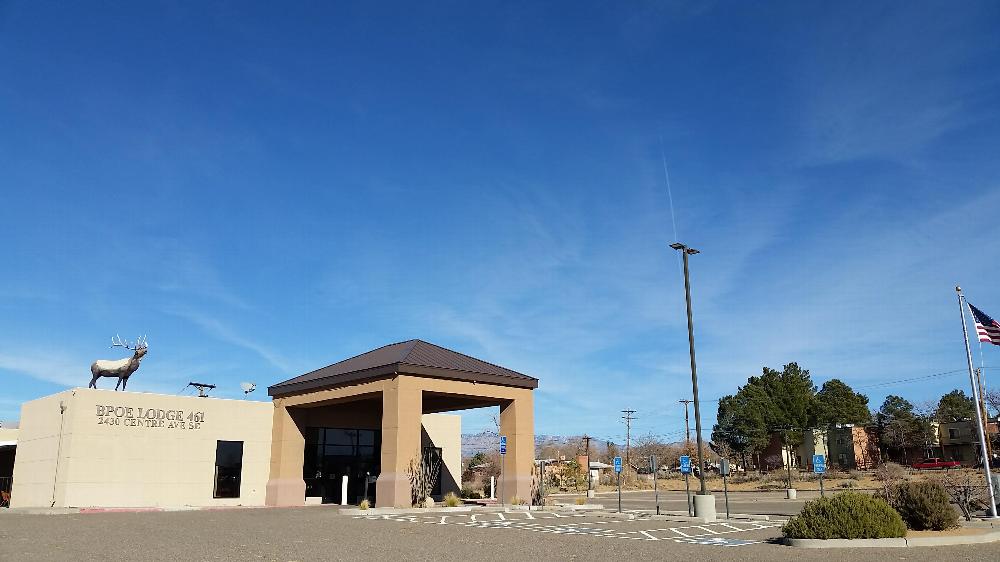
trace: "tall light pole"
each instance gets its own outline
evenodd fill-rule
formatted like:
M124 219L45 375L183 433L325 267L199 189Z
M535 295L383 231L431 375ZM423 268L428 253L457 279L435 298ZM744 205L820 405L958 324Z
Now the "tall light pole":
M678 242L670 245L671 248L680 251L683 257L683 264L689 343L695 421L700 487L700 495L708 495L705 477L705 468L703 456L703 446L698 385L696 366L692 308L690 286L688 256L699 253L699 251Z

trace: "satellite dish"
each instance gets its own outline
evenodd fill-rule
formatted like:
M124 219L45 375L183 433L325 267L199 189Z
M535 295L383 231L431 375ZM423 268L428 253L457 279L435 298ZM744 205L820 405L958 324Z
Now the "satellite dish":
M254 391L256 387L255 383L249 382L240 382L240 386L243 391L245 396Z

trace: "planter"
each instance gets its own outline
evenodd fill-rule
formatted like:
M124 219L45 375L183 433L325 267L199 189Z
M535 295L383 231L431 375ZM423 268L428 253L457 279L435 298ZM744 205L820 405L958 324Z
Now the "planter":
M915 537L872 539L792 539L786 538L782 539L783 544L794 547L803 548L884 548L941 546L990 543L1000 541L1000 531L986 532L975 534L943 534L936 536L923 535Z

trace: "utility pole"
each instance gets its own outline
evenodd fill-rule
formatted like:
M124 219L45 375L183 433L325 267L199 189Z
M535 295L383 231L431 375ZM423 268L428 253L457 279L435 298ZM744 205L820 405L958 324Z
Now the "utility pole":
M690 429L689 424L688 405L693 402L693 400L687 399L682 399L677 402L684 404L685 408L685 421L686 441L685 445L687 450L691 449L690 448Z
M982 412L983 418L988 427L989 422L988 411L985 404L985 387L982 378L982 370L976 367L975 371L976 379L979 390L979 399L978 406ZM993 457L992 445L987 432L986 439L987 453L991 461Z
M630 463L630 429L631 421L638 418L636 418L631 415L637 412L634 410L627 409L622 411L625 415L621 417L626 421L627 428L626 435L626 450L625 461L627 466L631 466Z
M587 476L588 484L588 492L593 489L592 482L592 476L590 467L591 457L590 459L589 445L592 438L585 434L582 438L585 442L586 460L587 465L585 468Z

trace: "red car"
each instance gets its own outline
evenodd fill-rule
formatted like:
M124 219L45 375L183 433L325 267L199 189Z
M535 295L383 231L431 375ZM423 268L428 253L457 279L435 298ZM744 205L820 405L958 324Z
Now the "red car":
M940 469L959 468L962 464L957 461L946 461L939 458L929 458L913 464L911 468L918 469Z

